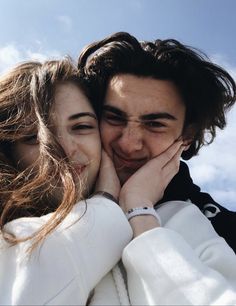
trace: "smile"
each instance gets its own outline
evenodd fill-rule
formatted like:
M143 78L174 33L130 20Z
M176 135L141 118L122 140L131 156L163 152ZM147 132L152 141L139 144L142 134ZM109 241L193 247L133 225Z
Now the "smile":
M114 151L113 153L113 157L115 166L117 170L124 168L130 168L128 169L136 170L143 166L147 161L147 158L131 159L129 159L122 157L116 153Z
M79 175L86 169L86 165L75 165L74 168L75 172Z

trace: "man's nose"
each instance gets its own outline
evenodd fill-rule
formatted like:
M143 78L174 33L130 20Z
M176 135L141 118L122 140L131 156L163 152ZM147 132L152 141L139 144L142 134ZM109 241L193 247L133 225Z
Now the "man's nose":
M124 127L120 136L118 143L122 151L127 154L131 154L134 152L142 150L143 146L143 132L141 127L136 125L137 124L130 124L130 123L125 127Z

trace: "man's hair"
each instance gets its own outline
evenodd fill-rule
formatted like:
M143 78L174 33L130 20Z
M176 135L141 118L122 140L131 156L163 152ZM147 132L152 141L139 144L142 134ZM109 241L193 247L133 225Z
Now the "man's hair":
M236 95L236 86L232 77L222 68L212 63L206 55L200 51L182 44L176 40L172 39L140 42L134 37L127 33L123 32L118 32L100 41L93 43L85 48L81 54L78 61L78 67L83 69L90 84L91 90L97 100L96 111L101 115L105 95L109 80L114 76L120 74L130 74L141 77L146 77L155 79L172 81L177 87L186 107L186 115L184 128L191 126L194 133L190 148L182 154L183 159L188 159L197 154L199 150L203 145L211 143L214 139L216 135L216 128L224 129L226 122L225 113L235 103Z
M82 197L82 192L74 182L73 177L73 170L62 147L55 136L55 129L53 121L54 115L54 100L56 85L61 84L72 83L79 87L86 95L87 91L84 79L79 73L76 67L69 58L56 61L48 61L44 63L36 62L24 62L0 77L0 227L3 235L9 242L14 243L34 238L33 248L49 234L69 213L76 201ZM44 226L32 236L25 239L19 239L7 233L4 226L7 222L22 217L41 216L51 212L55 212ZM27 139L31 135L36 135L39 143L39 157L32 165L22 170L13 158L15 141ZM59 185L60 187L60 196L54 197Z

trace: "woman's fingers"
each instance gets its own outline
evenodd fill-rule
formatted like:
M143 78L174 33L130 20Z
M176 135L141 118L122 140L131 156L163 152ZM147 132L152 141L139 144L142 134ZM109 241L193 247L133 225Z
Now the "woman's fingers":
M178 140L169 146L160 156L161 159L163 163L162 168L166 166L182 149L181 149L183 142L182 140Z
M116 198L118 198L119 193L120 189L120 183L115 170L113 162L104 150L102 150L102 157L99 174L96 184L95 191L105 191L111 194Z
M146 165L150 164L148 163L152 164L152 166L156 167L159 169L161 169L165 167L176 155L181 149L183 142L182 140L179 140L173 143L163 152L149 161ZM144 166L145 168L145 165Z
M169 160L163 168L162 167L163 172L166 182L166 186L167 186L174 176L178 173L180 164L180 160L183 150L184 152L185 146L181 145L178 150L174 156Z
M132 207L132 202L136 202L150 203L154 204L162 198L165 190L171 179L175 176L179 169L180 157L184 149L183 142L181 141L177 141L174 143L162 153L148 162L129 178L129 179L122 188L120 195L125 207Z

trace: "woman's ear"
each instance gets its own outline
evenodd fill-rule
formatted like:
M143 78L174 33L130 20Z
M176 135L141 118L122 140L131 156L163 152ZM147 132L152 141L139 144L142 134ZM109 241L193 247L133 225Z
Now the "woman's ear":
M196 130L195 126L192 124L191 124L186 127L185 128L183 134L183 146L185 146L184 152L185 151L187 151L191 145L192 141L193 141L195 136Z

